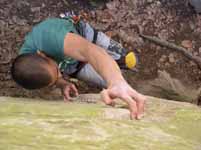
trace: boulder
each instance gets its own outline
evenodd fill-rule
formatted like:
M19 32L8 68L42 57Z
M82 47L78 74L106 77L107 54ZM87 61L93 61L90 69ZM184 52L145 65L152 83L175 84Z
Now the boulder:
M185 150L201 150L201 108L191 104L160 99L152 97L148 97L145 116L142 120L129 120L129 112L123 103L120 103L114 108L104 105L94 100L93 103L79 103L82 96L71 103L65 103L61 101L49 101L20 98L0 97L0 149L5 150L19 150L23 149L36 150L47 150L51 149L58 150L118 150ZM98 99L96 95L92 95L91 99Z

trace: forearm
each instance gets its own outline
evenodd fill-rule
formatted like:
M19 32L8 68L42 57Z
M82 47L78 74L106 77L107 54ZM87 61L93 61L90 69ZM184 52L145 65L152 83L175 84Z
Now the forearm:
M120 81L124 81L124 79L121 73L121 71L119 67L115 61L114 61L110 55L108 55L106 51L102 48L94 44L89 43L91 44L89 46L85 51L85 57L87 60L95 69L106 81L108 86L110 86Z
M68 34L65 39L64 48L64 54L80 61L83 61L88 63L92 65L99 74L106 80L107 84L107 86L110 86L121 81L125 81L121 73L120 69L115 61L108 55L104 49L90 42L78 35L72 33L68 33ZM78 42L79 40L79 44Z

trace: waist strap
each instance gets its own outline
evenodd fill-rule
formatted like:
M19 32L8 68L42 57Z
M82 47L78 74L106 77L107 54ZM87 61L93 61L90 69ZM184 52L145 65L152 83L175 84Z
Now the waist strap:
M92 30L94 30L94 34L93 41L92 41L95 45L96 43L98 34L98 30L94 29Z

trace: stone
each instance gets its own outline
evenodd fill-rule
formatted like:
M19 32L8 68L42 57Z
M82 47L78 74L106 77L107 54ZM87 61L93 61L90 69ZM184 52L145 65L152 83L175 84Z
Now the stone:
M115 10L120 4L120 2L118 1L112 1L111 3L107 3L106 6L109 10Z
M194 22L190 21L189 24L191 30L195 30L196 27Z
M148 98L146 106L146 112L144 118L140 120L129 120L129 112L127 109L125 104L119 102L115 109L98 102L94 104L78 103L65 103L61 101L48 101L20 98L0 97L0 149L13 149L11 150L28 149L36 150L40 149L47 150L51 149L60 150L71 149L75 150L82 149L104 150L118 149L133 150L137 149L144 150L157 150L161 149L166 150L174 149L181 150L201 150L201 108L191 104L149 97ZM93 95L92 98L96 99L97 95Z
M19 17L17 23L19 25L26 25L27 24L27 20L23 19L19 19Z
M193 48L192 41L188 40L183 40L181 44L182 46L186 48L190 48L191 50L192 46Z
M191 67L196 66L195 62L194 61L190 61L190 66L193 66Z
M166 67L170 67L170 63L166 62L165 65Z
M31 12L38 12L42 9L39 7L32 7L31 10Z
M194 56L198 56L200 54L198 52L194 52L193 54Z
M147 0L148 3L153 3L153 0Z
M161 6L161 3L162 2L158 1L156 2L157 6Z
M89 12L91 13L91 17L94 18L96 18L96 12L94 11Z
M169 61L171 63L175 63L175 58L173 53L170 53L169 57L168 55Z
M169 33L168 32L166 29L163 29L163 31L162 29L158 35L161 39L166 40L168 40Z
M199 49L199 54L201 54L201 46Z
M167 56L166 55L162 55L160 59L159 58L159 62L165 62L167 58Z

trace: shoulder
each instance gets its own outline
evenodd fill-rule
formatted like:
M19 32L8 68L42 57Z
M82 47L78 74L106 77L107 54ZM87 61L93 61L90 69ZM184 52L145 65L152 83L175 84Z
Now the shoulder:
M42 26L46 27L49 26L49 27L53 26L56 27L54 26L68 25L73 25L73 24L70 20L66 19L56 18L49 18L45 20L36 25L35 28L40 27L44 27Z
M26 35L26 36L24 40L24 42L21 47L19 51L19 54L31 53L35 53L37 51L37 47L36 49L35 47L32 35L32 31L30 32Z

